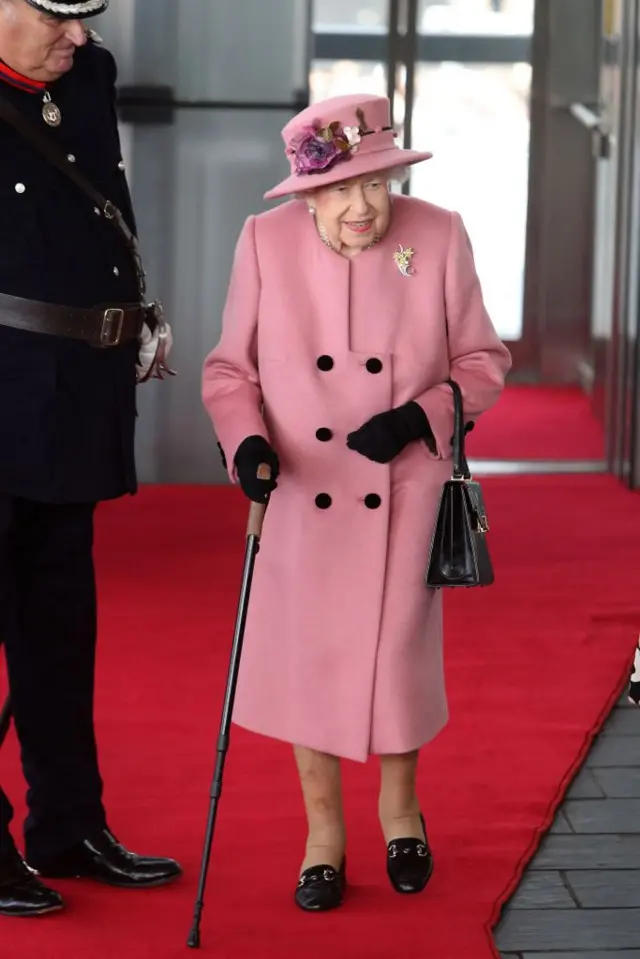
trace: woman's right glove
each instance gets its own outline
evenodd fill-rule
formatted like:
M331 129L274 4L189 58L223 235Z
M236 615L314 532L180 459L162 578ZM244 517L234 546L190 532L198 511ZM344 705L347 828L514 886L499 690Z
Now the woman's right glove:
M279 461L276 453L266 439L259 435L252 435L243 440L236 452L234 459L234 463L239 483L244 494L253 501L262 504L266 502L270 494L277 486L276 480L279 473ZM271 478L267 480L259 479L257 475L258 469L261 464L269 466L271 470Z
M347 435L347 447L375 462L383 464L388 463L401 453L409 443L422 439L435 451L435 440L426 414L416 402L411 401L402 406L374 415L357 430Z

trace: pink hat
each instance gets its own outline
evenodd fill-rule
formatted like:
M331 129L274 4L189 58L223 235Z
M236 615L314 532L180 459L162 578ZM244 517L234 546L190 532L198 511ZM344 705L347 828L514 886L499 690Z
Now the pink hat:
M295 116L281 131L291 168L291 175L264 194L265 200L310 190L364 174L416 163L431 158L431 153L400 149L394 142L395 134L391 125L389 100L385 97L364 94L340 96L313 104Z

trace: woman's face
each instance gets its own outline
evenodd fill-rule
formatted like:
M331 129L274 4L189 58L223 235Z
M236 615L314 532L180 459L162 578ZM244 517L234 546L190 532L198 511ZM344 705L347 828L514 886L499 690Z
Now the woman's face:
M323 227L332 246L338 251L346 255L356 254L369 245L375 237L382 237L388 229L391 212L391 200L387 180L380 174L368 174L322 188L314 192L309 204L315 210L318 226Z

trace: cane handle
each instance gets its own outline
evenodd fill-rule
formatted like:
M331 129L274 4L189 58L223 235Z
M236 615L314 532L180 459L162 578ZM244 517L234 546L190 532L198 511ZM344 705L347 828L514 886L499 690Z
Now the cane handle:
M254 535L259 539L262 532L262 528L267 507L267 503L262 503L252 502L250 508L247 529L247 537ZM258 479L268 481L271 476L271 468L266 464L261 464L258 468L257 475Z

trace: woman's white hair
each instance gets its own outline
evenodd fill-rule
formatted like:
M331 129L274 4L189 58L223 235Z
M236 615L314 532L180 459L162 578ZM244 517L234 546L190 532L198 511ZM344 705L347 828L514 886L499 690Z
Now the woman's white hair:
M393 182L401 185L408 181L410 175L410 171L408 165L401 165L382 172L382 175L386 178L388 182Z

